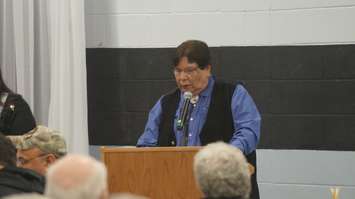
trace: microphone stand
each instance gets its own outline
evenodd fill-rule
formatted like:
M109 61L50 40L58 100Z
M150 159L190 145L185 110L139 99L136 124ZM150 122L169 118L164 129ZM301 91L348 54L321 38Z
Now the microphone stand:
M193 111L194 107L195 107L198 100L198 96L193 97L190 101L190 105L188 110L187 119L183 126L182 133L183 131L183 137L182 146L188 146L188 140L189 136L188 133L190 118L190 116Z
M183 126L182 130L183 136L182 142L182 146L187 146L188 144L188 132L190 116L190 109L189 112L187 116L187 119Z

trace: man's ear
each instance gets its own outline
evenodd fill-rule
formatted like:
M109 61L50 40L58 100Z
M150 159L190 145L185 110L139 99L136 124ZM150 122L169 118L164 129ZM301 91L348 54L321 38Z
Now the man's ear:
M53 163L57 160L56 156L53 154L48 154L46 157L46 164L49 165Z
M209 71L210 73L212 69L212 68L211 64L208 64L205 69Z

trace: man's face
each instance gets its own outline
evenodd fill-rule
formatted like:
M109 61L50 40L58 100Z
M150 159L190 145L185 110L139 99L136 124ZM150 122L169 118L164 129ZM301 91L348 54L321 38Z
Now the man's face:
M200 69L196 63L189 63L187 57L183 57L175 68L174 71L175 78L178 88L183 92L190 91L194 95L198 95L201 91L207 87L211 69L211 66L209 65L204 69Z
M33 170L42 175L45 175L48 167L50 164L56 160L56 157L52 154L45 153L38 148L31 148L33 149L23 150L18 150L17 155L17 166Z

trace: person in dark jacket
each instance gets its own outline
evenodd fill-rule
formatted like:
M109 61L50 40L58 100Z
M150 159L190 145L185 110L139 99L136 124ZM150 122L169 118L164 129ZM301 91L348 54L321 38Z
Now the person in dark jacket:
M10 140L0 133L0 198L9 195L20 193L32 192L43 193L44 191L44 183L45 185L44 177L42 177L38 174L30 170L16 167L16 149Z
M36 127L35 119L28 104L26 102L21 95L15 93L10 90L5 83L2 77L1 68L0 71L0 127L0 131L6 135L18 135L23 134L31 130Z

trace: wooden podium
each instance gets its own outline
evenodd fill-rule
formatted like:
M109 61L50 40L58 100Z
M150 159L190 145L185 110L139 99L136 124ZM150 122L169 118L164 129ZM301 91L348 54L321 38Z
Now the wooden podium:
M112 148L106 147L102 147L101 150L102 159L108 170L108 182L110 193L123 192L129 192L150 197L152 199L198 199L202 197L202 193L198 189L193 176L193 159L194 155L201 147L159 147L137 148L132 148L118 147Z

